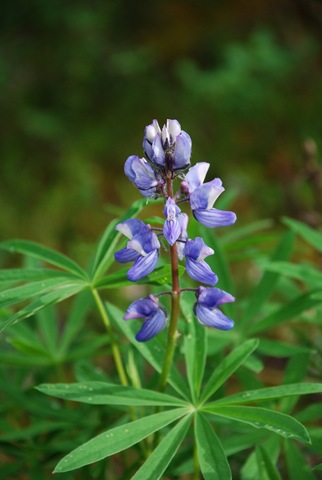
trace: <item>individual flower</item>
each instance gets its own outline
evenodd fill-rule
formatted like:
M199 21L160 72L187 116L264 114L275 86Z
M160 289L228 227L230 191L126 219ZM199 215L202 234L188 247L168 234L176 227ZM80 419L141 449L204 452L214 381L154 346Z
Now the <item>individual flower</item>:
M187 214L183 213L180 213L177 218L177 220L180 226L180 234L178 238L177 244L176 244L178 253L178 257L181 261L184 257L184 251L186 240L188 237L187 229L188 223L189 218Z
M138 156L132 155L126 161L124 167L124 171L127 176L131 182L135 185L144 196L149 197L156 197L160 187L164 182L158 173L154 171L149 163L143 158L139 158Z
M157 266L160 244L156 235L151 229L151 227L138 219L129 219L117 225L116 229L130 239L126 247L118 251L114 254L116 260L121 263L126 263L130 261L134 261L134 264L127 273L127 278L131 281L137 281L150 274Z
M203 260L208 256L214 254L214 250L207 246L204 242L202 238L197 237L193 240L189 239L185 242L184 254L186 258L186 269L189 276L196 281L210 285L214 285L217 283L218 279L217 275L213 272L208 264Z
M208 288L200 286L196 294L197 302L194 307L194 311L197 318L200 323L206 326L223 330L228 330L234 328L234 321L222 313L217 307L226 303L235 301L234 297L228 293L217 288Z
M139 342L144 342L149 340L155 336L166 327L167 314L165 309L159 305L158 298L150 295L146 298L142 298L133 302L128 308L124 316L124 320L143 318L144 320L142 327L135 337Z
M192 144L190 136L186 132L181 130L181 124L176 120L169 120L168 118L166 125L163 126L162 131L156 119L146 127L143 142L143 148L148 159L158 168L172 171L183 170L190 165L191 149Z
M181 211L179 207L176 204L173 198L169 197L166 202L164 209L164 214L166 218L163 229L163 233L165 237L169 244L169 245L173 246L179 237L181 233L181 226L178 220L178 217Z
M181 184L181 188L182 192L188 194L191 208L194 216L198 221L207 227L211 228L216 227L229 226L236 222L236 213L229 211L224 211L212 208L215 201L224 190L221 180L217 178L207 183L203 183L210 164L203 162L201 162L192 167L185 176L185 180Z

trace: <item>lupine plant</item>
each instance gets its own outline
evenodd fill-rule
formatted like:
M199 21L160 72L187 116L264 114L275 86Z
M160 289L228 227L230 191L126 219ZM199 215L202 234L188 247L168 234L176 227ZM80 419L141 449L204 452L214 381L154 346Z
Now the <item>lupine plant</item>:
M233 310L234 296L226 291L232 286L219 241L213 234L215 228L232 226L237 219L234 212L214 208L214 204L224 189L220 178L205 182L210 163L201 162L191 166L191 139L176 120L168 120L162 129L155 119L145 130L143 141L144 158L132 155L125 162L125 174L144 198L134 203L123 217L108 224L87 271L62 254L32 242L18 240L2 242L1 249L25 255L29 263L23 268L1 270L0 280L3 291L0 296L2 327L9 327L8 339L27 357L10 357L27 365L37 364L42 357L45 366L58 366L93 355L96 350L108 352L113 360L114 374L76 369L76 383L43 383L37 387L37 395L44 393L64 400L68 409L73 401L83 404L83 418L70 408L68 416L76 436L67 444L73 450L58 461L54 473L65 473L94 464L103 466L102 460L114 456L120 460L96 471L86 469L85 478L117 478L143 480L187 478L213 480L230 480L232 475L227 457L252 449L238 475L244 480L281 479L280 458L285 457L289 479L295 479L298 472L310 479L316 478L305 460L311 441L308 431L300 421L318 419L319 404L294 410L300 395L322 393L322 383L305 382L310 349L271 343L267 340L252 337L310 308L318 313L321 302L321 289L316 284L314 289L285 300L285 304L267 313L263 307L284 269L289 277L299 279L300 271L287 262L295 234L288 232L277 247L271 261L264 263L264 273L246 305ZM255 374L263 369L260 353L282 356L286 352L289 358L282 385L265 388ZM101 291L122 288L137 284L146 291L146 296L137 298L124 310L102 299ZM83 337L83 345L75 344L82 331L91 329L83 322L94 304L109 337ZM77 294L66 323L60 328L52 310L52 305ZM162 214L144 221L137 218L148 201L161 208ZM42 345L35 343L33 332L17 322L28 317L36 318ZM290 227L319 243L308 228L286 219ZM98 405L109 406L109 411L100 416L110 424L101 424L93 414ZM42 428L71 433L65 420ZM236 234L239 239L258 228L253 226ZM130 267L115 271L115 261L122 264L133 263ZM322 276L308 268L316 283ZM42 400L39 414L51 406ZM86 424L87 417L93 420L93 425ZM19 307L13 312L8 309L15 305ZM237 375L241 388L233 380ZM317 447L313 441L313 456ZM26 398L26 408L31 408Z

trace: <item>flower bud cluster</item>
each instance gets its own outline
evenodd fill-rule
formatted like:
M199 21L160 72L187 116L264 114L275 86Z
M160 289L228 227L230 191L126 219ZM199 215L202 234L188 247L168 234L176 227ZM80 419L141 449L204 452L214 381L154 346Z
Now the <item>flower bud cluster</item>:
M178 259L185 260L187 273L195 281L214 287L219 279L204 259L215 252L207 246L201 237L190 239L187 232L188 222L188 215L182 212L179 206L184 202L189 202L194 219L209 228L229 226L236 222L236 216L234 212L219 210L213 207L216 200L224 190L221 180L217 179L204 183L210 164L202 162L190 167L192 142L189 135L181 129L181 126L177 120L169 120L161 129L157 121L154 121L144 129L143 147L146 158L131 155L125 162L124 170L127 177L138 189L143 196L150 198L163 197L165 201L164 212L165 220L163 229L154 228L137 219L129 219L117 225L116 229L128 238L127 246L115 253L115 259L121 263L134 262L127 274L129 280L135 282L149 275L157 266L160 249L159 235L163 236L171 248L176 248ZM217 307L222 304L235 301L231 295L219 289L201 286L195 290L197 299L194 309L198 321L205 326L226 330L233 328L234 322L223 314ZM146 341L154 337L166 326L167 316L166 310L160 305L157 296L151 295L132 302L123 319L143 318L144 322L136 337L138 341ZM173 194L173 182L176 178L180 180L178 191ZM158 235L154 232L159 230L163 231Z

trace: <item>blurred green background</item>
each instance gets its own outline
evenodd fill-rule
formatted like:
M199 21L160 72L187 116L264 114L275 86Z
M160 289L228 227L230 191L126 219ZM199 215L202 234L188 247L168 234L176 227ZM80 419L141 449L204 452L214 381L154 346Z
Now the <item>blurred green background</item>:
M290 215L313 224L319 224L319 188L321 180L321 162L314 163L314 141L321 153L322 128L322 4L317 0L225 0L129 1L15 0L1 5L0 76L1 121L0 228L2 239L20 237L39 241L81 258L112 217L140 196L123 174L123 163L130 154L144 155L141 147L144 127L156 117L162 125L168 118L177 118L193 140L193 162L206 161L211 163L210 179L221 176L227 191L236 190L236 199L232 206L242 223L257 218L278 218L282 215ZM303 146L306 141L307 154L303 156Z

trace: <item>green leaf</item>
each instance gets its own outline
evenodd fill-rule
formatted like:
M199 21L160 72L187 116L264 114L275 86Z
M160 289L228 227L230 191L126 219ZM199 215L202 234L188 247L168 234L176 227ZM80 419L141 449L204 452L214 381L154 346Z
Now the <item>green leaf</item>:
M227 380L246 360L253 351L257 348L258 344L258 339L252 339L247 341L238 347L229 354L216 368L204 388L200 401L204 402L210 398L223 384Z
M35 314L36 312L49 305L62 301L84 289L84 282L76 283L75 281L73 284L63 285L55 290L45 294L36 299L28 305L24 307L11 317L1 325L0 331L11 325L12 325L25 318L27 318Z
M315 291L312 291L301 295L284 305L276 311L272 313L263 319L248 328L247 335L253 335L263 331L268 330L282 323L291 319L312 308L320 303L319 299L314 298Z
M76 280L74 276L62 276L58 277L32 282L5 290L0 293L0 308L17 303L19 303L27 299L34 297L38 297L42 294L52 290L54 290L72 282ZM79 281L76 279L77 283Z
M134 282L128 280L127 276L128 268L127 268L115 273L111 274L105 277L100 280L95 284L95 288L100 289L117 288L127 286L133 286ZM152 273L141 280L135 282L135 284L150 285L162 285L171 284L171 265L166 265L155 269ZM178 267L179 276L182 276L186 269L182 266Z
M287 217L283 217L282 221L286 225L294 232L300 236L320 252L322 252L322 231L317 231L305 224L301 222Z
M64 273L59 270L50 269L34 268L19 268L15 269L4 269L0 270L0 284L3 289L7 289L11 285L16 283L20 283L28 281L33 281L46 280L51 278L55 278L59 277L66 276Z
M83 279L88 280L86 272L75 262L66 256L49 248L43 246L37 243L23 240L8 240L0 243L0 248L8 251L12 253L18 253L37 258L43 261L57 266Z
M122 222L127 219L136 217L138 214L147 204L147 198L136 200L121 218L113 220L106 229L97 247L95 256L91 270L91 275L95 285L114 260L114 253L120 234L115 228L117 224Z
M112 321L122 332L139 352L153 367L157 372L161 373L163 365L165 351L164 347L156 337L148 342L139 342L135 339L135 335L139 327L133 322L127 322L123 320L124 312L113 305L109 303L105 303L107 312ZM189 399L189 391L182 375L178 371L174 365L172 365L169 376L168 381L172 387L184 397L184 398Z
M291 441L286 441L284 447L286 458L288 477L293 480L315 480L315 477L312 473L311 469L306 460L304 456L297 447Z
M278 273L266 271L257 285L253 290L252 294L249 299L243 316L239 323L242 327L250 322L254 316L260 312L262 306L272 293L280 276ZM283 237L276 249L271 258L272 261L285 260L290 256L294 242L294 234L291 232L287 232Z
M186 417L179 421L177 425L170 431L151 454L142 466L130 480L158 480L164 472L175 455L186 435L191 422L191 415L187 415Z
M114 428L104 432L90 440L73 451L62 459L55 468L54 473L59 473L73 470L103 459L109 456L124 450L139 442L148 436L164 427L185 415L189 413L189 410L185 408L179 408L145 417L140 419Z
M205 405L202 409L204 412L229 419L248 424L255 428L264 428L286 438L290 438L307 443L311 443L308 433L304 426L296 420L288 415L278 412L259 407L231 406L224 406L216 404L212 404L210 405Z
M189 296L189 302L185 298L181 298L181 308L187 323L187 327L188 331L184 338L184 346L185 358L187 373L191 394L194 402L196 401L199 395L205 367L207 351L207 329L202 327L196 320L193 314L193 307L191 299L194 301L193 297Z
M314 467L313 466L313 470L322 470L322 463L320 464L319 464Z
M92 381L70 384L43 384L35 388L48 395L53 396L67 400L72 400L85 403L100 405L115 405L138 406L185 406L188 404L180 399L173 396L155 391L122 386L104 382Z
M232 477L229 465L222 445L209 422L205 416L199 413L196 413L195 418L195 433L200 467L204 480L231 480Z
M274 399L279 399L283 397L320 393L322 393L322 383L298 383L294 384L290 384L279 386L246 391L217 400L208 405L239 404L264 401Z
M261 479L274 480L282 480L271 458L263 447L261 446L256 448L256 454L259 474Z
M297 264L293 264L288 262L272 262L264 266L267 270L278 273L281 275L288 277L305 282L309 282L316 283L321 286L322 282L322 273L310 265Z
M296 356L303 353L309 353L313 351L311 347L302 346L298 345L294 345L279 341L275 340L271 340L263 338L264 339L260 339L258 350L261 354L267 355L269 356L287 358L292 356Z

